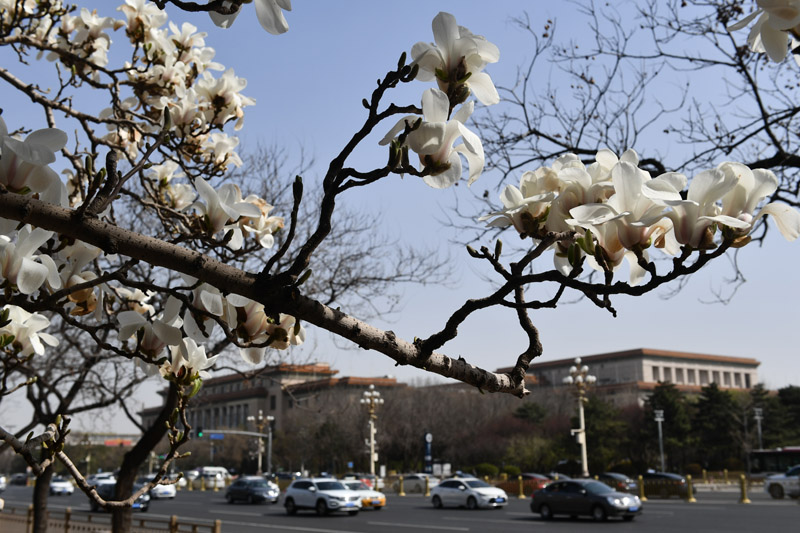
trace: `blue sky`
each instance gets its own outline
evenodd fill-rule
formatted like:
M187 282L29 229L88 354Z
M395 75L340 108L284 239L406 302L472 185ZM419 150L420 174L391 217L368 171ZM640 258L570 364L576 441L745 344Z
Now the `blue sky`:
M294 0L294 10L286 15L290 28L287 34L272 37L261 29L251 11L239 17L231 30L216 29L206 15L188 15L170 10L176 23L186 19L209 33L205 43L218 51L216 59L249 81L245 94L256 99L256 105L246 110L245 126L240 135L245 145L276 142L297 154L301 146L318 161L305 178L309 185L318 182L328 162L358 127L365 116L360 101L372 92L376 80L395 65L399 55L419 40L432 41L431 21L438 11L452 12L461 24L499 46L501 61L486 68L497 85L512 85L517 68L530 58L530 39L509 20L527 9L536 27L554 17L561 39L586 28L574 15L575 7L564 2L514 1L491 3L476 1L333 2ZM760 378L771 388L800 384L800 366L792 336L798 324L796 307L800 297L796 260L798 243L790 244L774 234L764 248L748 247L740 254L739 265L748 281L728 305L701 303L713 299L712 289L721 287L732 272L725 258L693 277L677 297L662 299L663 291L638 298L616 298L617 319L584 301L534 313L533 322L539 327L547 360L643 347L755 358L761 361ZM484 296L489 289L478 278L484 267L468 257L461 247L450 247L438 222L453 204L455 194L466 193L464 186L452 191L436 191L414 180L395 177L344 198L348 207L368 210L382 217L377 231L450 253L452 260L448 265L457 287L417 287L406 290L402 313L377 324L407 339L426 336L442 326L446 318L467 298ZM461 335L441 350L491 370L512 365L527 342L518 330L513 312L493 309L476 315L460 328ZM311 330L305 356L328 362L343 375L393 375L404 381L440 378L416 369L394 366L394 362L380 354L356 349L344 350L333 344L326 333ZM364 145L350 164L367 170L386 161L386 149L377 146L378 137ZM397 104L416 103L430 84L417 82L392 93ZM160 400L152 394L156 384L139 398L150 407ZM497 178L485 174L473 187L493 187ZM109 2L96 0L85 4L108 11ZM11 126L14 111L6 110L6 121ZM551 266L547 257L542 269ZM678 145L664 150L681 150Z

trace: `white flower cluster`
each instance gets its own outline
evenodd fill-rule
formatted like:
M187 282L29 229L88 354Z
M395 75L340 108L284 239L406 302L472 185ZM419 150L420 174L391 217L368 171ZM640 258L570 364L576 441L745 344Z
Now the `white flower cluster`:
M646 273L639 263L639 257L648 260L647 248L654 246L671 255L678 255L683 245L692 249L713 249L720 235L732 241L734 246L742 246L750 241L748 235L760 217L771 214L782 236L791 241L800 236L800 213L785 204L770 203L759 208L762 201L777 189L777 177L769 170L751 169L740 163L726 162L711 170L704 171L694 176L684 196L682 192L688 182L687 176L671 172L652 178L649 173L639 168L638 155L631 149L619 157L608 149L597 152L595 162L586 167L575 154L560 156L551 167L543 167L522 174L519 188L509 184L500 196L505 208L480 218L489 221L489 226L504 227L513 225L522 237L536 238L546 232L578 231L578 246L556 248L555 266L567 275L583 256L594 269L614 272L626 258L630 264L630 283L641 283Z
M729 26L728 31L736 31L744 28L757 18L756 23L752 26L747 41L752 51L759 53L766 53L773 62L780 62L785 58L790 42L792 50L800 44L796 38L800 29L800 0L756 0L758 9L741 20Z
M424 82L436 79L439 88L426 90L422 98L423 121L405 138L405 146L419 155L422 169L428 172L423 181L433 188L448 188L461 179L462 171L461 155L464 156L469 166L468 184L472 184L482 173L485 161L481 139L464 125L474 111L474 101L465 102L472 93L484 106L499 103L499 96L488 74L482 72L486 65L499 60L499 49L481 36L474 35L467 29L457 25L455 16L441 11L432 22L435 44L419 42L412 47L412 57L419 70L416 78ZM416 123L419 117L413 115L401 119L378 144L385 145L394 142L397 136ZM463 106L450 117L451 113L458 104ZM463 142L454 147L454 143L459 137Z

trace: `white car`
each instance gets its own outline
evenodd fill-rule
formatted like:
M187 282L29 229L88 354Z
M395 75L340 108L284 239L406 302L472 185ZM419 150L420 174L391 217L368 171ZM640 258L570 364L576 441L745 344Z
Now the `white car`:
M764 486L766 492L776 499L782 499L786 495L795 498L800 497L800 464L790 468L783 474L778 474L769 476L765 479Z
M49 491L50 495L72 495L74 492L74 486L71 481L67 478L63 476L55 476L51 479Z
M342 483L349 489L358 493L361 497L362 508L371 508L377 510L381 510L386 504L386 496L381 492L374 490L361 480L343 480Z
M412 493L417 492L422 494L425 490L425 481L428 480L428 488L431 489L439 484L439 479L426 473L412 473L403 475L403 491L407 493ZM396 492L399 492L399 479L394 485Z
M151 497L155 499L172 499L176 497L177 491L175 484L166 485L160 484L153 487L150 491ZM146 476L142 476L137 479L135 483L148 484L155 476L155 474L149 474Z
M508 504L508 497L504 490L494 487L483 481L474 478L468 479L449 479L442 482L431 490L431 502L435 508L441 508L445 506L463 506L469 509L486 508L499 508Z
M305 478L294 480L287 489L284 498L284 504L287 514L294 515L298 509L314 509L318 515L322 516L335 511L343 511L352 516L357 514L362 507L361 497L359 493L346 488L340 481L333 478Z
M105 482L116 482L116 476L111 472L97 472L99 473L92 474L87 477L86 480L89 485L98 485Z

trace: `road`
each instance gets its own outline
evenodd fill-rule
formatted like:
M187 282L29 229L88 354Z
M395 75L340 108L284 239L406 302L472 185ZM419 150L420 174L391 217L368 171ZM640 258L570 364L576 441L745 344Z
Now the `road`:
M287 516L281 505L226 504L222 492L181 491L175 500L153 501L147 518L161 517L166 518L173 514L200 522L222 521L224 533L264 533L276 531L318 533L406 533L411 531L427 533L468 532L499 532L506 533L546 531L581 532L613 527L626 531L651 532L701 531L705 533L748 533L765 529L776 532L796 530L800 515L798 500L773 500L761 491L753 491L749 495L753 503L748 505L738 504L738 492L729 490L717 492L701 492L697 494L698 503L690 504L680 500L649 500L644 506L644 513L631 523L611 519L605 524L594 523L588 518L577 519L561 518L546 522L530 512L527 501L512 497L508 506L500 510L469 511L465 509L451 509L435 510L426 499L418 495L403 498L389 495L387 507L380 511L363 510L357 516L337 515L318 517L312 512L301 512L294 516ZM70 496L50 497L51 509L71 507L75 515L89 512L88 501L81 493ZM8 506L26 507L30 502L32 488L11 486L2 496Z

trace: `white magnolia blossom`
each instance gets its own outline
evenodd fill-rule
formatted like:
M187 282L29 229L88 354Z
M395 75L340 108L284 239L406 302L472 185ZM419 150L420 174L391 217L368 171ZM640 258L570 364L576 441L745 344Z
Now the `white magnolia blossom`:
M198 377L201 379L206 379L210 378L210 373L205 370L212 367L218 356L207 357L205 347L197 344L192 338L183 338L179 345L171 347L171 352L172 360L164 363L160 369L162 375L165 376L171 374L182 378L186 373L191 380Z
M180 328L184 324L179 315L180 307L180 302L177 298L169 297L163 311L151 319L145 316L138 310L125 311L118 313L117 318L120 325L118 335L120 341L125 341L142 329L141 340L138 347L141 352L153 358L157 357L166 346L177 346L182 342L183 336Z
M39 194L40 199L66 207L66 189L57 174L48 165L56 160L55 154L66 145L68 138L64 132L55 128L40 129L31 133L23 140L10 136L5 121L0 116L0 184L12 192L23 194L34 193Z
M244 0L246 4L254 1L257 17L262 27L271 34L278 35L288 31L288 24L281 10L292 11L291 0ZM212 20L217 26L224 28L229 28L243 9L241 5L238 11L230 15L224 15L214 12L209 13ZM231 7L232 2L223 2L224 7Z
M6 235L0 235L0 284L9 283L17 289L21 294L33 294L48 280L57 283L59 279L55 263L49 255L36 253L40 247L53 236L53 232L26 225L16 233L16 242Z
M484 165L484 152L480 138L464 125L471 115L474 108L474 102L465 103L448 121L449 101L446 94L438 89L428 89L423 94L422 100L423 120L419 127L407 136L406 143L411 150L418 154L423 168L432 173L424 177L424 182L434 188L440 189L450 187L461 178L462 168L460 154L465 157L469 165L468 185L470 185L481 175ZM400 120L384 137L378 144L387 145L408 126L412 125L420 118L412 115ZM454 142L460 137L464 142L454 147Z
M258 208L260 212L259 217L245 216L240 221L240 226L245 232L253 234L263 248L267 249L272 247L274 243L274 234L285 226L283 217L268 215L274 207L261 198L255 195L249 195L244 201L252 204Z
M217 191L201 178L194 182L198 193L202 200L191 205L203 219L210 234L214 235L220 231L231 232L231 236L227 245L234 250L241 249L243 242L243 234L238 223L241 217L260 217L262 213L259 207L242 199L241 191L237 185L230 183L223 184Z
M499 58L499 48L481 36L472 34L468 29L458 25L454 16L445 12L440 12L434 19L432 25L435 43L418 42L411 49L412 60L419 66L418 80L429 81L435 78L441 90L448 94L454 86L464 83L475 95L478 100L485 105L491 105L499 102L499 95L490 77L483 70L487 64L497 62Z
M584 257L593 269L614 271L627 259L630 266L630 284L638 284L646 274L639 261L649 261L648 248L654 245L666 254L677 255L682 245L695 249L710 249L718 246L717 236L719 228L727 228L726 238L734 239L733 245L744 245L755 222L761 217L770 215L785 238L791 241L800 237L800 213L787 205L773 202L758 209L764 199L776 191L778 180L771 171L753 170L739 163L724 162L717 168L699 173L690 182L685 198L681 195L689 180L681 174L668 172L654 178L638 167L638 155L630 149L619 157L608 150L601 150L588 168L573 154L562 155L553 165L524 173L519 188L509 184L500 196L505 208L480 218L490 226L505 227L513 225L522 237L535 237L543 232L577 231L582 240L580 248L569 250L556 248L554 263L562 273L570 273L578 257ZM596 247L602 248L602 254L595 254Z
M759 9L737 22L728 27L728 31L735 31L745 27L758 17L747 38L748 44L753 51L759 53L766 53L773 62L781 62L785 57L791 40L793 48L797 45L796 39L790 37L790 32L796 32L800 23L800 0L756 0Z
M21 358L32 354L43 355L45 350L44 344L55 347L60 342L55 337L42 331L48 327L50 323L49 319L38 313L31 313L17 306L8 305L0 309L0 313L4 309L8 314L9 323L0 327L0 339L4 336L13 336L14 339L10 346Z

